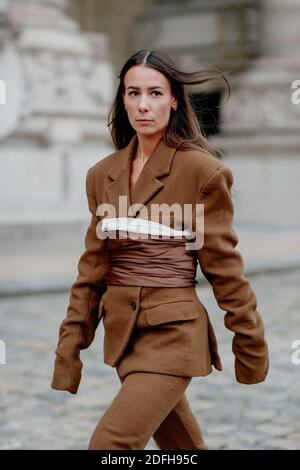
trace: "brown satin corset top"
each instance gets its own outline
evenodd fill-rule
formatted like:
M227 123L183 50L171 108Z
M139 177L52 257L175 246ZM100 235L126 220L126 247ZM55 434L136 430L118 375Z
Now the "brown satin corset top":
M108 249L110 266L104 278L107 285L120 285L154 287L181 287L194 286L197 266L197 260L195 256L195 251L186 249L185 244L188 240L184 237L178 238L173 238L164 236L143 238L139 238L121 230L116 230L116 238L109 238L106 240Z

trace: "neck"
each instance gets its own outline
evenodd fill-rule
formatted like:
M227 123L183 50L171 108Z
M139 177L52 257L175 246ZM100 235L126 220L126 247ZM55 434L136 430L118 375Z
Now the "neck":
M163 135L161 132L160 134L155 136L156 137L150 136L142 136L138 135L137 155L137 159L143 161L141 162L146 162L150 156L153 152L158 143L161 139Z

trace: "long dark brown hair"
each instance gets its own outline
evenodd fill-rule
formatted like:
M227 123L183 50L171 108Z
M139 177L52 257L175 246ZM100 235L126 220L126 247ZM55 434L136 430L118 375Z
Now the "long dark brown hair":
M177 109L171 112L169 122L164 135L164 140L167 145L180 149L203 149L218 158L221 152L215 146L210 143L201 130L201 126L191 104L190 99L184 85L198 84L202 84L209 81L222 78L225 81L228 87L230 98L230 87L226 78L223 73L216 69L209 69L190 72L180 70L176 65L171 57L162 49L156 50L148 50L144 49L137 52L130 57L123 66L119 75L120 83L112 105L108 115L108 127L111 127L110 131L113 142L117 150L124 148L129 142L136 132L131 125L124 106L123 95L125 90L124 77L127 71L133 66L142 64L155 69L163 74L169 81L173 92L178 102Z

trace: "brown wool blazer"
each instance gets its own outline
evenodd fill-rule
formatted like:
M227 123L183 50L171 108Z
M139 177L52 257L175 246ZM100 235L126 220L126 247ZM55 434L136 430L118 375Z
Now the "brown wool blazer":
M235 248L238 242L238 238L232 226L234 211L231 192L233 174L225 164L204 150L177 150L167 145L162 138L146 163L132 190L129 189L130 161L131 150L137 139L136 133L126 147L112 153L89 168L86 179L86 189L91 219L85 238L85 250L78 261L78 275L72 286L67 314L60 326L51 388L77 393L81 379L82 365L80 350L88 348L94 338L96 329L102 318L105 330L104 345L104 362L113 367L117 366L132 333L139 310L139 304L134 312L131 307L133 300L138 302L137 290L141 287L131 286L106 286L103 278L109 266L106 242L97 237L96 227L101 218L95 210L102 203L113 204L119 217L119 195L127 196L128 206L139 203L145 205L151 215L150 204L189 204L204 203L204 244L197 252L200 269L212 286L218 306L226 312L224 320L225 326L234 333L232 348L235 358L235 373L238 383L253 384L265 381L269 368L269 354L262 317L257 310L257 299L243 272L244 267L241 255ZM159 371L192 376L208 375L212 370L212 364L217 370L222 370L216 337L207 311L192 288L179 289L161 288L148 288L148 307L140 311L138 320L149 327L142 349L145 370L155 363L161 364ZM153 345L162 330L160 358L170 358L170 360L156 361ZM137 361L142 358L133 357L132 364L144 367ZM140 216L136 205L133 217ZM181 229L174 222L171 217L171 226ZM180 359L185 358L184 367Z

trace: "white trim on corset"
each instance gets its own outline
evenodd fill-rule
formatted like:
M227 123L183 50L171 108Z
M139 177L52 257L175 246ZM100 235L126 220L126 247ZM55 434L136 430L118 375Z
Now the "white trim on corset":
M119 230L123 230L132 232L139 233L154 235L171 236L169 235L178 236L184 236L191 239L192 233L190 230L177 230L170 227L166 225L146 219L136 218L121 217L119 218L106 218L102 219L101 230L103 232Z

